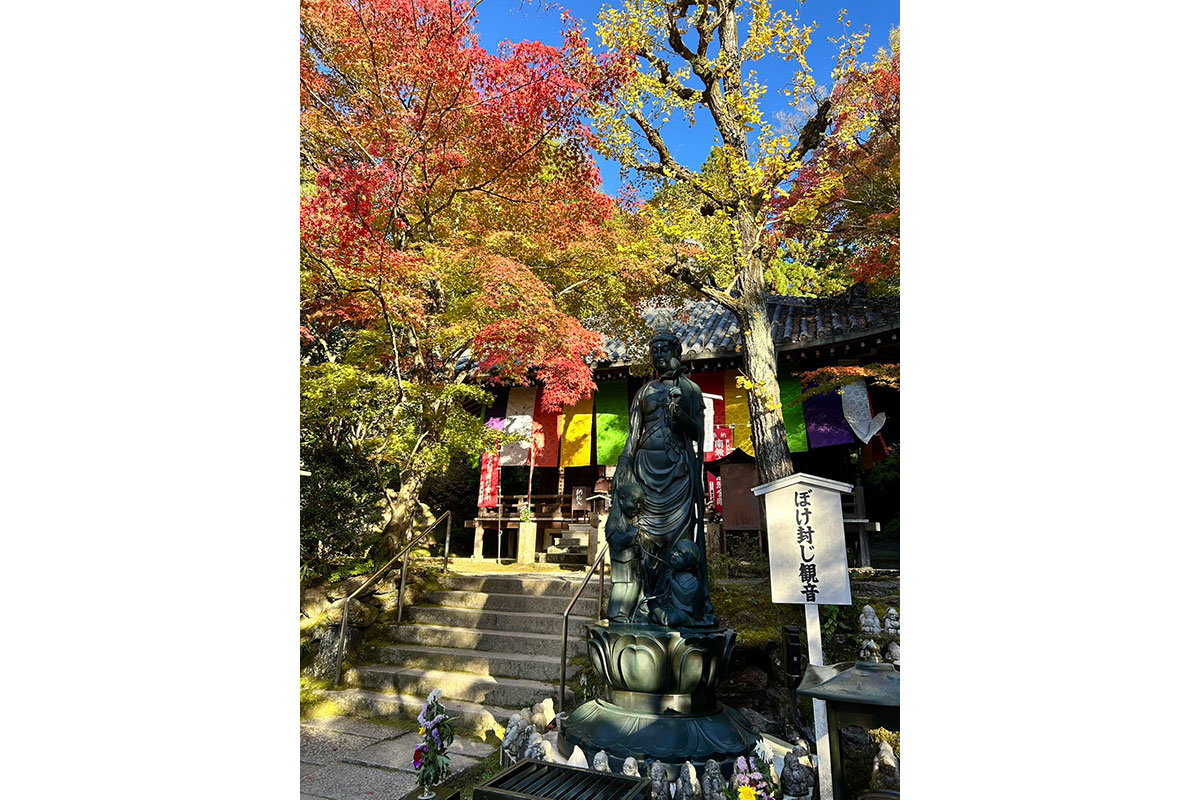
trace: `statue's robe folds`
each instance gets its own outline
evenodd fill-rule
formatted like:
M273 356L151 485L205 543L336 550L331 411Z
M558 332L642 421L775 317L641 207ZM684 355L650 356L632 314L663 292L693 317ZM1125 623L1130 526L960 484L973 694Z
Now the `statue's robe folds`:
M629 435L618 465L615 487L631 478L645 490L645 503L638 519L645 551L643 592L645 596L662 595L668 588L665 581L669 571L665 564L675 543L683 539L695 541L704 553L704 487L699 449L703 440L704 406L700 388L681 371L649 381L637 393L631 405ZM698 595L693 617L712 619L711 604L708 599L707 563L702 555L700 578L704 590ZM681 390L678 418L673 416L668 406L670 389L676 386Z

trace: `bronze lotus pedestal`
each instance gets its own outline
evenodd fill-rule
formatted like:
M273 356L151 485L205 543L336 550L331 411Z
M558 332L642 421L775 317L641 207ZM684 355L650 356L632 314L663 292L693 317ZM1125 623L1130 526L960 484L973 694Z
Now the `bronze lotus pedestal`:
M720 703L715 696L719 684L729 673L736 632L729 629L673 629L607 621L588 627L587 648L592 666L607 684L604 696L576 708L562 722L558 742L559 752L568 757L577 744L591 762L596 752L604 750L613 764L633 755L645 775L654 759L664 762L672 780L686 760L701 770L707 759L715 759L728 777L736 759L751 752L760 736L741 713Z

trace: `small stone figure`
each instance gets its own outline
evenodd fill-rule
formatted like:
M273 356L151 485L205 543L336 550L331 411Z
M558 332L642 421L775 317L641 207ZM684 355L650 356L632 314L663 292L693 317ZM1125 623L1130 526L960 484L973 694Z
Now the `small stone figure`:
M556 717L553 700L546 697L538 707L544 720L543 726L539 730L544 731L550 728L552 723Z
M859 657L859 661L867 661L880 662L880 648L874 640L868 639L863 642Z
M627 776L638 777L640 776L637 760L633 756L629 756L624 761L622 765L622 774Z
M669 571L666 577L666 591L651 600L652 606L649 617L652 623L674 628L683 627L698 627L706 624L704 604L706 598L702 596L700 579L696 576L700 559L699 548L693 541L684 539L676 543L669 556Z
M545 745L547 744L540 733L530 728L531 731L527 740L525 749L522 755L523 758L548 761Z
M511 764L518 760L523 749L523 738L525 723L519 714L515 713L510 716L502 742L502 750L505 755L507 763Z
M585 754L579 746L575 746L573 751L568 761L568 765L585 769L589 766Z
M592 762L592 769L599 772L611 773L611 769L606 751L600 750L595 755Z
M675 787L674 799L679 800L692 800L700 795L700 785L694 765L689 760L680 768Z
M648 772L648 776L651 782L650 789L650 800L670 800L670 784L666 767L661 761L654 761L650 766Z
M702 800L725 800L725 791L726 783L717 761L713 759L707 759L704 772L701 780Z
M885 617L883 621L883 630L886 635L898 637L900 634L900 621L898 611L894 608L890 607L885 610Z
M645 492L641 485L631 481L616 488L615 506L606 523L605 535L610 547L612 586L606 617L616 623L632 621L642 595L642 565L637 541L638 531L635 521L645 501Z
M886 659L898 667L900 663L900 646L898 642L893 642L889 644L886 655Z
M811 767L800 762L796 748L784 755L784 766L780 781L781 786L785 800L800 800L810 795L815 779L815 774Z
M881 741L873 763L870 785L871 789L882 789L899 791L900 785L898 762L893 749L887 741Z
M810 749L806 740L801 739L793 746L792 751L802 763L806 759L810 757Z
M859 620L861 632L865 635L880 635L882 632L881 624L876 611L868 604L863 606L862 613Z

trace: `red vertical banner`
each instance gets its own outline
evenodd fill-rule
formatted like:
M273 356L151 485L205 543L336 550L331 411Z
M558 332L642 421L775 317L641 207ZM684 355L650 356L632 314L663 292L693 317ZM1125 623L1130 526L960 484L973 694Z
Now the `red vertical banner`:
M544 406L544 389L539 389L533 417L532 436L533 463L534 467L557 467L559 459L559 444L562 431L562 412L548 412Z
M723 507L721 491L721 478L718 476L706 471L708 490L708 503L713 509L718 514L722 513Z
M479 496L477 505L481 508L492 508L498 505L500 474L499 452L492 452L482 453Z
M707 462L715 461L728 455L732 448L733 431L731 427L722 425L714 427L713 442L713 448L711 452L706 452L704 460Z

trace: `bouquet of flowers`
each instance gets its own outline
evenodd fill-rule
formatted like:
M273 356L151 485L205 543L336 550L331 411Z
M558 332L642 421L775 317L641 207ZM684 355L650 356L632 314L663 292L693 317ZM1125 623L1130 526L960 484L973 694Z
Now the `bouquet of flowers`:
M413 766L417 771L418 782L424 791L420 797L429 798L434 796L432 787L446 778L450 773L449 759L446 754L449 746L453 741L454 733L451 723L453 719L447 715L441 701L442 693L440 689L435 689L428 697L417 719L420 726L419 734L422 738L422 744L414 751Z
M777 796L777 789L768 770L764 771L753 756L748 758L743 756L737 759L729 788L732 800L770 800Z

